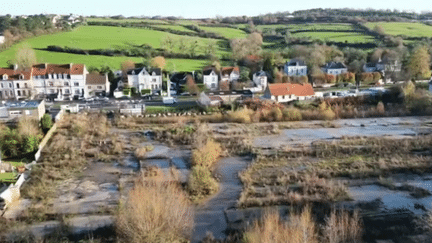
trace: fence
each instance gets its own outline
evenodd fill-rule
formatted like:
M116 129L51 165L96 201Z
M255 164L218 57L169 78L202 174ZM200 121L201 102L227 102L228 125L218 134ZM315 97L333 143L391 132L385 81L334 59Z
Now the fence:
M11 184L7 189L0 193L0 198L4 200L6 207L14 201L19 199L20 197L20 189L23 184L26 180L28 176L28 174L26 173L22 173L18 178L18 179L15 184ZM57 123L55 123L51 129L50 129L41 142L39 146L39 148L35 155L35 161L31 164L34 165L40 159L41 153L41 152L48 142L56 130L57 128ZM60 112L55 118L56 122L62 118L62 112Z

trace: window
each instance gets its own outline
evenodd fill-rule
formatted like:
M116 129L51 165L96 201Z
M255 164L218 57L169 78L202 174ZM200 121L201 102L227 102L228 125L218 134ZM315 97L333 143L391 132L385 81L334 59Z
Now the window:
M18 87L16 88L20 88L20 87L18 82L16 86Z
M10 82L9 84L9 88L12 88L12 84Z
M69 83L68 82L64 82L64 86L69 86Z
M26 91L24 89L22 92L23 96L26 96Z
M211 86L211 88L216 88L216 84L214 83L212 83Z
M91 90L92 89L91 86L88 86L88 89Z
M157 82L157 79L155 78L152 79L153 82Z
M65 94L69 94L70 92L70 90L69 89L65 89Z
M21 96L21 91L18 90L17 92L18 96Z
M25 88L29 88L28 87L27 83L24 83Z
M13 96L13 92L11 90L10 92L10 96Z
M52 86L51 87L53 86L53 82L48 82L48 86Z
M74 86L79 86L79 84L80 83L76 82L75 81Z
M75 92L75 94L80 94L79 89L76 89Z
M25 114L28 115L30 115L30 110L25 110Z
M97 89L102 89L102 86L97 86Z
M3 87L3 83L0 84L1 86L2 89Z

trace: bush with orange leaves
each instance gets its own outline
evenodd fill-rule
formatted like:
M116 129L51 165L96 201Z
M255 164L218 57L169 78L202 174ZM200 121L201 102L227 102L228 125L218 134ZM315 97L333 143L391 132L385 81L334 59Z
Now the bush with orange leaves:
M193 150L192 155L192 166L202 166L208 168L209 168L215 164L218 160L222 153L222 148L220 144L212 140L208 140L206 144L201 148L200 148Z

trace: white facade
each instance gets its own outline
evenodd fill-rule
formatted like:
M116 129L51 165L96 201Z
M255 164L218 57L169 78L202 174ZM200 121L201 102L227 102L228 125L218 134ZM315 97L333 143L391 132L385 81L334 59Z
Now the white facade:
M342 63L338 62L331 62L329 63L328 63L323 67L321 69L324 73L334 75L339 75L345 73L349 72L348 71L347 67Z
M207 75L203 75L203 84L210 90L214 90L218 89L219 77L213 69L212 72Z
M289 76L306 76L307 74L307 67L304 63L304 62L296 60L291 60L293 61L287 62L284 66L284 72Z
M5 41L5 37L2 35L0 35L0 44L3 44Z
M162 75L160 71L156 69L154 70L147 71L145 67L141 69L135 69L128 72L127 79L127 84L131 87L135 87L137 90L137 92L141 92L141 90L145 89L149 89L152 91L157 91L162 89Z
M265 72L258 72L253 74L253 81L257 87L262 87L260 88L265 89L267 85L268 81L268 78Z
M2 80L2 77L0 77L0 99L15 99L14 85L12 80Z

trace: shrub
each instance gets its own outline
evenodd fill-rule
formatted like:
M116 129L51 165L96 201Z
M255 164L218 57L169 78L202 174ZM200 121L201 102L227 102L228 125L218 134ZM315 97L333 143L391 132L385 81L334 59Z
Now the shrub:
M140 159L144 159L145 158L145 154L149 151L152 151L153 149L153 147L151 146L143 146L141 147L136 149L134 153L136 157L136 158Z
M34 119L26 117L21 117L18 122L18 130L20 135L23 136L35 136L40 134L39 123L36 119Z
M326 83L335 83L336 81L336 77L333 75L329 74L325 74L325 79Z
M142 178L136 184L133 190L130 191L128 198L124 206L120 206L116 223L116 229L121 239L125 242L186 242L189 237L193 227L193 210L190 205L189 201L183 190L176 185L164 183L162 178L150 179Z
M384 105L382 101L380 101L377 105L376 110L377 108L377 112L381 115L384 115L385 113L385 109Z
M187 186L189 192L191 196L196 197L201 197L215 193L218 189L218 185L216 181L213 177L209 168L202 166L194 166L190 174L188 179Z
M251 121L251 116L253 113L253 111L247 108L242 108L242 109L229 113L229 120L233 122L244 123L250 123Z
M294 108L287 108L283 110L283 119L287 121L301 121L302 119L302 115L300 111L298 109Z
M336 114L335 113L331 108L327 108L326 110L322 111L321 110L321 115L323 120L331 120L335 119Z
M251 243L283 243L287 242L294 243L314 243L318 242L316 229L315 228L315 223L312 218L310 207L306 207L301 214L291 213L288 222L282 222L278 212L270 211L265 212L261 220L262 221L255 221L252 227L247 230L244 235L244 242Z
M125 88L124 90L123 88L123 95L127 96L130 95L130 89L129 88Z
M149 94L151 94L151 89L142 89L141 92L142 95Z
M195 166L203 166L209 168L215 164L218 160L221 155L222 151L221 145L218 143L211 140L209 140L203 147L196 149L192 152L192 165Z
M326 220L326 224L324 230L324 235L326 242L330 243L351 242L353 243L358 242L362 242L361 238L362 236L362 228L358 212L354 212L353 216L351 217L348 212L343 210L336 212L336 210L333 210L330 216Z
M271 116L272 117L274 121L281 121L283 118L283 114L281 110L277 107L273 107L270 112Z
M48 114L44 114L42 117L41 121L41 125L42 129L44 132L45 133L49 131L53 125L51 116Z

